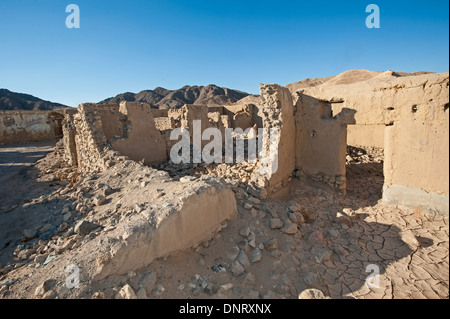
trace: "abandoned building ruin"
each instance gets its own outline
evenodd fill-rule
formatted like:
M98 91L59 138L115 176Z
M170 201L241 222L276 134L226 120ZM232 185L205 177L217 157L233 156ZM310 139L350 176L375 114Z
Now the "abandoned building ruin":
M449 113L448 109L449 91L449 73L399 78L379 79L349 84L305 88L293 91L275 84L260 85L260 103L218 106L186 105L176 110L152 109L147 103L127 102L105 105L86 103L75 109L64 109L63 114L56 112L44 114L41 136L62 136L57 148L66 162L83 174L101 172L117 165L127 165L132 162L150 175L155 174L155 185L160 188L174 184L186 194L182 202L150 211L117 230L125 244L117 244L95 270L95 279L102 279L113 273L122 273L148 265L154 259L202 242L222 227L222 223L236 215L236 201L231 185L238 183L245 184L254 197L262 199L270 197L283 199L290 193L291 179L303 176L328 185L339 192L346 193L346 165L347 145L383 148L385 156L383 166L384 182L382 199L384 203L418 207L447 215L449 211ZM202 128L216 127L224 134L225 128L278 128L278 169L271 177L258 174L258 163L191 165L179 164L179 169L171 170L170 151L175 142L169 138L174 128L187 128L192 135L193 120L201 120ZM18 137L11 130L17 120L8 111L0 114L0 142L17 141ZM179 185L181 181L190 180L190 175L197 175L197 182ZM149 184L147 191L150 197L157 193L156 186ZM30 113L29 122L37 115ZM205 171L213 176L203 176ZM82 249L94 249L88 245Z

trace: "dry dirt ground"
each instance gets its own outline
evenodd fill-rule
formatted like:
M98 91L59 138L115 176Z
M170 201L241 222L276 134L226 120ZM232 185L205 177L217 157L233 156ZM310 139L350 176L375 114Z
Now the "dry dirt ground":
M140 172L132 172L126 176L105 172L88 176L79 176L71 169L58 162L58 157L52 152L54 144L33 144L24 146L1 146L0 151L0 282L0 298L223 298L296 298L307 288L318 288L325 296L333 298L393 299L414 298L449 298L449 234L448 217L414 208L384 205L380 201L383 182L381 157L351 151L348 167L348 194L344 195L303 177L293 179L291 194L286 200L259 200L248 194L245 185L236 182L233 189L238 201L238 216L210 240L198 246L155 261L147 267L121 276L112 276L97 282L91 282L80 269L80 287L68 289L66 268L70 260L75 260L80 247L95 238L99 233L126 221L128 216L137 210L119 203L120 193L131 187L142 187ZM87 212L80 204L89 193L98 193L100 188L108 200L106 206L90 207ZM76 222L83 218L104 226L85 236L75 235L73 228ZM162 199L171 194L161 194Z

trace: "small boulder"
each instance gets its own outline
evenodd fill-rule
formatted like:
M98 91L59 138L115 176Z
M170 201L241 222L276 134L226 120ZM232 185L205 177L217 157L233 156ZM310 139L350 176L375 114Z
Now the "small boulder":
M76 233L83 236L87 235L91 232L101 226L84 220L82 220L76 224L74 229L75 233Z
M126 284L127 285L123 286L121 290L116 294L115 299L137 299L137 297L134 291L130 285Z
M231 266L231 271L233 275L234 276L238 276L242 275L245 271L244 267L237 261L237 260L233 262Z
M330 299L330 298L325 296L322 291L321 291L317 289L306 289L299 294L298 299Z
M272 218L270 221L270 228L273 229L278 229L282 227L283 225L283 223L281 219L277 218Z

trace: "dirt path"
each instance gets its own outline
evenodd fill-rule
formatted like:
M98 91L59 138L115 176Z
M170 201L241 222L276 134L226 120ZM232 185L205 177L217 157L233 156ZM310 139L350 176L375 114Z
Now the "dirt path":
M0 185L4 186L3 184L14 175L19 173L32 165L40 159L44 157L49 153L54 150L55 142L51 141L52 142L46 142L30 143L7 145L0 146Z

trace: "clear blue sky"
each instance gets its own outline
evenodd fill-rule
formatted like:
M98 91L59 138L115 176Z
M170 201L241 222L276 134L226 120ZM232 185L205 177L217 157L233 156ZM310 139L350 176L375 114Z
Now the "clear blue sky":
M48 0L0 0L0 88L31 94L44 99L75 106L83 102L95 102L126 91L136 92L161 86L170 89L176 89L186 85L202 85L213 84L258 94L258 83L278 83L283 85L306 78L330 76L351 69L366 69L376 71L392 70L410 72L423 70L438 72L449 72L449 5L447 0L409 1L381 1L377 0L357 1L267 1L263 0L253 1L200 1ZM376 3L381 10L381 29L366 29L366 5ZM65 7L72 2L80 7L81 29L67 29Z

